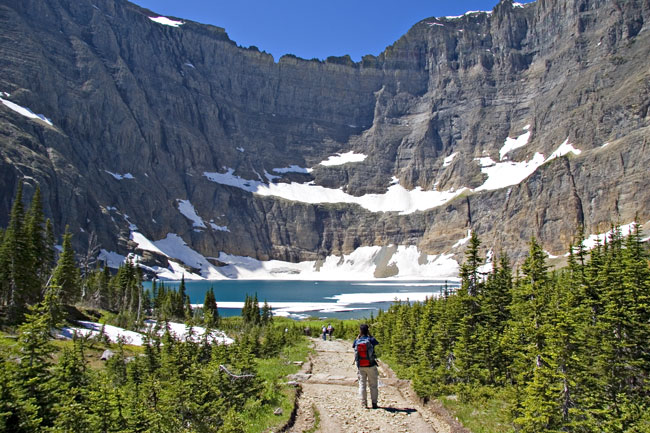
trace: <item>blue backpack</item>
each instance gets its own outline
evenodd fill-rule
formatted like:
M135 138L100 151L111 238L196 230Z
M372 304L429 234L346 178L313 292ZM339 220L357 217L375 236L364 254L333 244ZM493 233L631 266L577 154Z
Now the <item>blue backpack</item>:
M355 348L355 359L357 366L362 367L367 367L375 365L374 347L370 340L370 338L366 336L362 336L357 340Z

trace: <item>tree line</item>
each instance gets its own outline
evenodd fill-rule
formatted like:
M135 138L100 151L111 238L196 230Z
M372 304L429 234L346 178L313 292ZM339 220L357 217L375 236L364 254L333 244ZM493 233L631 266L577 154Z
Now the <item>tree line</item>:
M393 361L402 372L411 379L418 394L425 398L454 394L465 400L478 400L499 396L507 401L511 425L517 432L650 432L650 278L649 257L640 236L638 224L626 239L616 227L608 239L590 251L585 250L581 232L568 257L568 266L552 272L546 262L546 254L535 238L531 239L527 258L515 273L506 254L494 260L492 269L487 275L480 272L486 259L479 254L481 240L473 233L460 273L461 285L454 293L445 292L422 303L397 303L385 312L380 312L372 327L373 332L382 343L382 354Z
M38 186L28 209L23 208L23 188L19 184L6 230L0 230L0 307L2 328L10 331L9 338L0 337L0 432L246 432L246 415L277 405L281 378L263 380L258 373L258 359L276 357L283 348L301 340L302 326L274 325L268 303L261 310L256 297L247 297L244 320L229 326L236 341L229 345L211 344L210 333L221 321L213 289L208 290L202 308L191 309L183 277L177 290L154 281L151 291L143 289L141 269L129 258L114 274L107 267L91 266L92 260L76 260L69 231L66 227L58 257L52 223L44 218ZM122 340L113 345L101 337L74 336L72 344L54 344L53 335L67 322L66 310L76 306L85 310L98 308L109 323L145 333L143 349L127 348ZM98 345L114 350L105 365L97 366L89 362L89 351L97 351ZM167 322L174 320L185 321L189 336L180 342L172 336ZM202 339L193 338L193 325L204 325L207 329ZM148 330L144 325L145 318L156 319L156 325Z

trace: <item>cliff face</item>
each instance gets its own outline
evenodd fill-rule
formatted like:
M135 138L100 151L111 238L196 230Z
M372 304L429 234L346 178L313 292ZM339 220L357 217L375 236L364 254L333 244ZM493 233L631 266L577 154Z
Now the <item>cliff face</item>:
M150 20L155 14L122 0L3 0L0 10L0 155L0 215L7 215L17 182L25 178L27 195L37 182L42 188L47 212L62 227L69 223L79 245L85 245L87 233L96 232L103 248L124 253L130 248L129 233L136 230L155 240L174 232L207 257L223 252L262 259L313 260L371 245L415 245L426 253L459 252L452 247L470 228L478 232L488 247L507 250L517 259L532 234L552 253L563 253L580 223L588 234L605 231L611 223L650 220L649 156L650 52L650 0L541 0L523 7L504 0L490 13L475 13L452 19L423 19L378 57L367 56L357 65L342 57L320 62L285 56L276 63L269 54L236 46L222 29L186 21L176 28ZM285 186L310 183L358 198L383 193L395 182L408 190L465 191L443 204L414 212L383 212L350 203L315 203L253 192L245 185L211 181L204 173L227 173L240 180ZM516 163L536 166L524 178L498 184L486 182ZM318 164L336 153L366 154L365 160L339 165ZM179 210L187 200L205 223L203 228ZM44 115L51 123L19 113L16 105ZM520 137L519 146L503 147L508 138ZM272 170L295 166L314 170Z

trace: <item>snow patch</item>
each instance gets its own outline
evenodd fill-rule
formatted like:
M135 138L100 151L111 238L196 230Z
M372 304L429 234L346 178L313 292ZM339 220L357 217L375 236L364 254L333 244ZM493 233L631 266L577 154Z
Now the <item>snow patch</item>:
M37 119L42 121L52 126L54 126L50 119L46 117L42 114L37 114L28 108L19 105L11 101L4 99L0 97L0 101L6 106L12 110L25 117L32 119ZM9 93L3 92L4 95L9 96Z
M220 226L212 222L210 222L210 226L211 226L213 230L217 231L230 232L230 231L227 226Z
M131 173L121 174L116 173L106 170L104 170L105 172L109 174L117 180L130 179L134 179L134 177Z
M444 158L442 168L447 167L452 164L453 161L457 154L457 152L455 152Z
M481 167L483 173L488 175L488 179L480 186L473 191L497 190L501 188L518 184L534 172L545 162L543 153L535 153L532 160L520 162L512 162L508 161L496 163L489 157L483 158L477 158Z
M118 269L126 261L126 257L117 253L112 251L108 251L102 248L98 257L99 260L104 262L109 268Z
M160 16L156 17L148 17L150 20L159 24L174 27L178 27L184 24L184 22L182 21L178 21L170 19L166 17Z
M203 172L204 176L214 182L239 188L245 191L257 194L261 196L274 196L289 200L312 204L329 203L348 203L357 204L364 208L373 212L399 212L403 214L407 214L436 207L445 204L466 190L466 189L442 191L423 191L421 187L417 187L413 190L407 190L398 183L391 184L385 194L367 194L359 197L350 195L339 189L333 189L315 185L311 183L272 183L267 185L263 182L243 179L233 174L233 168L228 168L226 173Z
M79 321L78 323L82 327L64 327L59 332L59 336L68 339L72 339L75 332L80 336L98 337L102 331L102 326L105 335L112 343L117 343L120 338L126 344L140 346L144 345L145 337L143 333L128 330L111 325L103 325L100 323L85 321ZM191 334L189 333L190 329L184 323L169 322L165 323L160 323L160 327L157 332L158 336L163 336L167 327L172 337L177 340L198 342L202 342L207 331L206 328L195 326L191 328ZM224 332L217 330L212 330L207 338L211 343L222 344L232 344L234 340L228 337ZM145 320L145 333L150 333L154 331L157 322L150 320Z
M466 237L461 239L455 243L452 247L452 248L456 248L461 246L467 243L471 238L472 232L470 228L467 232L467 236Z
M528 144L531 132L529 131L530 125L526 125L523 129L527 131L515 138L507 137L502 147L499 152L500 160L503 160L507 153L511 151L522 147Z
M271 170L277 173L288 173L292 172L299 173L308 174L311 170L312 169L303 168L296 165L291 165L291 166L284 168L274 168Z
M244 151L245 153L245 149L242 147L237 147L236 150L243 153Z
M569 143L569 139L567 136L567 139L549 156L545 162L547 162L559 157L563 156L569 153L572 153L576 155L580 155L582 151L574 148L572 144Z
M609 232L598 234L593 234L588 237L584 240L582 244L584 248L589 250L594 248L598 244L602 245L605 241L610 239L614 231L610 230ZM635 224L635 221L625 225L621 225L619 228L621 232L622 236L626 237L630 235Z
M201 217L197 214L195 209L193 205L191 204L189 200L184 200L178 199L178 208L181 213L185 217L193 222L193 227L200 228L207 228Z
M327 166L333 166L342 165L347 163L360 162L364 161L368 156L364 154L357 154L352 151L349 152L343 154L339 153L335 155L329 157L328 159L321 162L320 165Z

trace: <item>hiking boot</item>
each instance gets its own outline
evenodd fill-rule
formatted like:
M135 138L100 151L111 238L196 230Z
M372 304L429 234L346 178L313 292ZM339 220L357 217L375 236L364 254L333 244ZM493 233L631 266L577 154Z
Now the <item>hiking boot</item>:
M372 409L378 409L378 407L377 403L372 403Z

